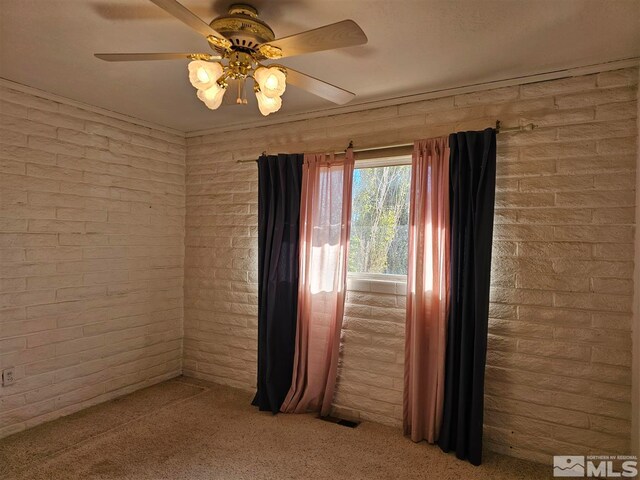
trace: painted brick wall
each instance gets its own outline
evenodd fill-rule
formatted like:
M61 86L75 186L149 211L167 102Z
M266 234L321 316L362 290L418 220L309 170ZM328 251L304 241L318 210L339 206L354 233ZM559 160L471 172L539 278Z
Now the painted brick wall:
M401 427L403 393L406 290L406 281L386 281L349 278L347 284L347 294L341 340L341 351L334 405L335 414L351 419L372 421L394 426Z
M257 180L255 164L238 164L234 160L259 156L259 152L341 151L351 139L358 147L401 143L467 129L481 129L500 119L505 127L533 122L540 126L534 132L502 133L498 141L498 171L486 393L486 447L506 454L547 462L550 455L569 452L620 453L629 450L631 373L631 321L635 188L637 68L453 96L285 124L187 138L185 272L184 373L241 388L253 389L255 382L257 294ZM344 341L336 405L345 412L393 424L399 424L403 338L401 287L352 284L343 334ZM391 289L371 295L375 288Z
M15 367L17 380L12 386L0 387L0 437L179 374L181 370L183 299L185 136L171 134L0 86L0 369Z

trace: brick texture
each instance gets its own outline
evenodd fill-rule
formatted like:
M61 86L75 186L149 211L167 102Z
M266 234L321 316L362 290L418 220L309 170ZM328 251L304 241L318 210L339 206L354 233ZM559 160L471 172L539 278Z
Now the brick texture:
M548 463L551 455L571 452L617 454L629 452L631 405L631 317L637 137L637 68L391 106L371 110L212 135L188 136L186 190L184 373L245 389L254 389L256 369L257 258L257 178L255 164L234 161L258 156L264 149L271 153L342 150L351 139L358 147L410 142L459 130L484 128L499 119L505 127L533 122L540 127L531 132L502 133L498 138L498 172L486 389L485 444L489 450ZM403 283L350 280L335 402L337 413L397 425L401 422L404 298ZM34 211L36 225L45 230L73 229L73 219L46 220L46 209ZM40 180L39 191L52 191L59 181L48 175ZM50 151L56 147L44 132L40 141ZM24 348L19 339L11 348ZM74 256L73 249L59 254ZM9 256L25 253L9 251Z
M0 88L0 367L16 367L17 383L0 389L0 437L181 373L249 390L255 387L257 303L257 178L255 165L235 161L268 152L341 151L351 139L360 147L409 142L458 130L485 128L499 118L505 127L534 122L540 127L532 132L503 133L498 138L498 167L485 406L485 448L546 463L554 453L621 454L629 451L631 407L631 340L637 133L637 68L384 107L370 110L211 135L176 135L6 88ZM334 403L336 414L400 426L402 409L405 283L350 277L342 339L338 385Z
M182 365L185 155L185 136L171 134L6 88L0 87L0 369L15 367L16 384L0 388L0 437L180 374Z

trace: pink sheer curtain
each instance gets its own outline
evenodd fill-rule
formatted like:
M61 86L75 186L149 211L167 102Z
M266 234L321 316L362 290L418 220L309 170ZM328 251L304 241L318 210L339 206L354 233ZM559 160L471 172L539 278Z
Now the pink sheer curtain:
M300 217L300 249L298 311L294 365L292 385L281 407L281 411L299 413L311 411L320 411L321 415L328 415L331 407L336 381L340 336L344 310L348 245L350 228L352 183L354 161L352 149L348 149L344 158L338 161L333 155L315 154L304 156Z
M415 142L412 163L411 197L409 224L409 240L408 261L403 420L404 433L414 441L426 440L431 443L437 441L443 410L444 374L450 262L449 223L449 159L448 136Z

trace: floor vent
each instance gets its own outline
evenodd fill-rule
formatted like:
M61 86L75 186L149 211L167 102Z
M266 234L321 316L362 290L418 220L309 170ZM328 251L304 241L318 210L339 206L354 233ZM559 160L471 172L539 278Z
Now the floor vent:
M319 417L321 420L336 424L350 428L356 428L360 423L360 422L343 419L337 417L329 416L325 416L323 417Z

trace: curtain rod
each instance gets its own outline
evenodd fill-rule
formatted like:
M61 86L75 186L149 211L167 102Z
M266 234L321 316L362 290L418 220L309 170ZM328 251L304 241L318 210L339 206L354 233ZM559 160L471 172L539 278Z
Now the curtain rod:
M532 123L516 127L502 128L500 120L497 120L495 126L496 132L497 134L504 133L524 131L531 131L538 127ZM383 146L358 149L353 149L353 153L373 152L371 151L385 150L395 148L411 147L415 144L412 141L411 143L387 145ZM257 159L253 158L251 159L242 159L236 160L236 163L248 163L257 161ZM332 152L337 155L345 153L345 149L344 151ZM353 148L353 141L350 141L348 148ZM261 155L266 155L267 151L263 151Z

